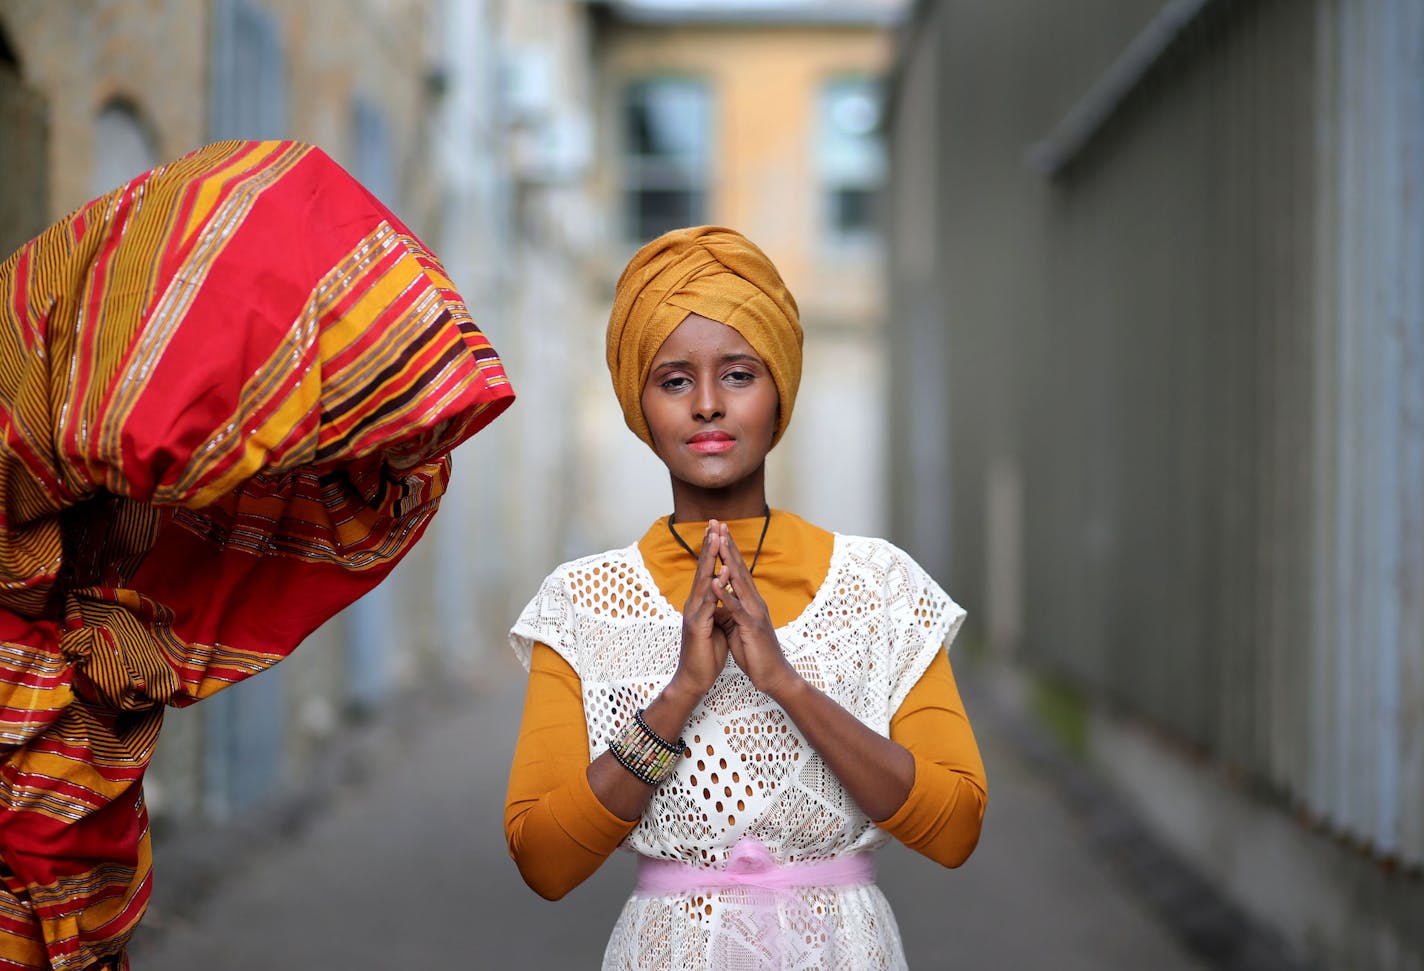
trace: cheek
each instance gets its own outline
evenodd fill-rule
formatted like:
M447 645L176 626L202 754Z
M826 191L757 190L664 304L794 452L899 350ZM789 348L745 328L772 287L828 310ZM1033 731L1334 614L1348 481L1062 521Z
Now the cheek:
M655 452L661 456L662 451L659 424L661 417L655 401L652 396L644 395L640 402L643 419L648 428Z
M769 414L769 432L768 434L769 440L775 438L776 432L780 425L781 413L781 408L779 395L773 392L767 410Z

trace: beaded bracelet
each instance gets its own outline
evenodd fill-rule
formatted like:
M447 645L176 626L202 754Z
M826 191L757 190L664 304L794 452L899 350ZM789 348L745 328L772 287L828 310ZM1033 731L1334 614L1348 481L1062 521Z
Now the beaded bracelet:
M685 746L684 740L680 738L674 743L664 739L647 724L644 715L645 709L636 709L635 714L635 720L638 726L651 737L661 746L671 752L678 752L683 750Z
M666 741L649 727L644 719L642 710L638 710L633 721L626 726L620 736L610 741L608 746L615 759L628 771L641 781L651 786L658 786L670 776L683 747L681 738L676 744Z

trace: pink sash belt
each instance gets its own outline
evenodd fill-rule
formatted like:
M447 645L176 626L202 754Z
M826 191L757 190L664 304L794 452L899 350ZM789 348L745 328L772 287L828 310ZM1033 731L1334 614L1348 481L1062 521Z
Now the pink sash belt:
M836 859L793 864L778 865L765 845L752 837L743 837L732 847L725 869L700 867L669 860L640 857L636 896L646 897L740 888L756 891L749 900L751 915L757 929L756 942L769 966L781 967L784 946L799 947L795 934L784 940L776 908L778 899L789 905L810 926L825 928L828 911L818 914L794 892L797 888L840 888L872 885L875 881L874 853L863 852Z
M869 885L875 882L875 866L873 854L869 852L858 853L835 859L782 865L778 865L764 844L752 837L744 837L731 848L726 868L718 869L695 866L675 861L640 857L638 882L635 891L638 896L676 895L695 891L747 887L785 894L796 888L809 887L837 888Z

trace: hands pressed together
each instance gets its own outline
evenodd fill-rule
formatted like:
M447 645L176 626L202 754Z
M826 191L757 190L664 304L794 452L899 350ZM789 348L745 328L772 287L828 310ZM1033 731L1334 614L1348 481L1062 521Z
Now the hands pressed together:
M769 612L725 523L711 519L705 533L690 593L683 611L682 645L679 666L668 689L702 698L724 669L728 653L757 688L778 702L802 681L782 651Z

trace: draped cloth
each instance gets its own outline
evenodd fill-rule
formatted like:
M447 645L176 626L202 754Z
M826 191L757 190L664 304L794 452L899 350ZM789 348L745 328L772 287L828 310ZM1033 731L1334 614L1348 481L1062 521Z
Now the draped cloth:
M186 706L276 664L321 623L377 584L422 534L447 484L450 450L498 415L514 397L502 366L436 259L392 213L317 148L292 142L222 142L148 172L70 215L0 263L0 917L0 968L124 967L123 948L149 899L151 852L142 784L166 706Z

